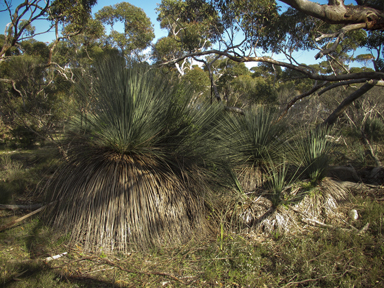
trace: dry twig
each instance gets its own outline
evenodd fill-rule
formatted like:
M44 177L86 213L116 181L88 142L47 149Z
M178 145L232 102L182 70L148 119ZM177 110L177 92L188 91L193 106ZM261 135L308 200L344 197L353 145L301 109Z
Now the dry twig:
M36 214L44 209L50 205L54 203L55 202L52 202L48 204L43 206L36 210L28 214L13 221L0 227L0 231L2 231L9 228L18 223Z

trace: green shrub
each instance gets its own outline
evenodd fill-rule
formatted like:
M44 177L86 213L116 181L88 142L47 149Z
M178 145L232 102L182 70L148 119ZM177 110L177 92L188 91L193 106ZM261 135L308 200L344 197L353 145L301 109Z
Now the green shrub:
M16 146L20 146L22 148L29 148L33 147L36 142L37 142L39 138L37 134L32 131L31 129L36 129L35 127L27 128L29 127L21 126L21 125L14 128L11 131L12 139L13 137L12 145Z

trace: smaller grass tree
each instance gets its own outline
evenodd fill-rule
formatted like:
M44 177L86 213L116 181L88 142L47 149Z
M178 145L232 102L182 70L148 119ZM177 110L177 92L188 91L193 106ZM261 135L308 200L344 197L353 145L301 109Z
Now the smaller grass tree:
M239 177L241 184L245 186L244 190L253 190L257 187L261 186L265 179L263 176L267 172L266 167L269 160L275 160L280 157L282 150L284 127L281 123L277 123L276 113L273 108L262 106L255 106L243 115L230 115L226 119L223 126L227 133L229 157L231 162L236 167L240 167Z
M300 210L309 218L319 219L322 221L334 221L334 215L339 214L338 209L340 201L345 200L347 196L347 191L338 182L326 177L329 166L331 152L334 147L327 137L331 132L328 127L317 127L294 139L293 143L290 147L291 152L290 157L293 163L302 168L302 174L305 178L305 180L309 180L310 187L305 189L307 195L296 205L296 209ZM336 218L341 219L340 215Z
M330 133L329 128L323 127L318 127L311 130L304 135L299 135L299 138L294 139L293 144L291 147L291 157L294 163L298 166L302 166L304 170L304 175L310 180L313 185L315 185L323 179L326 175L329 164L329 155L332 148L332 144L328 140L326 136Z
M45 219L55 227L71 235L71 242L81 242L86 250L125 251L135 248L170 243L178 243L190 237L195 231L204 232L204 196L209 183L216 181L215 175L221 172L221 161L214 143L217 124L222 116L223 110L221 106L192 105L188 89L159 76L157 71L119 58L112 58L97 65L92 87L87 79L80 78L79 92L92 98L92 106L89 112L74 120L68 136L71 147L68 153L68 160L55 174L46 187L49 202L55 202L47 212Z

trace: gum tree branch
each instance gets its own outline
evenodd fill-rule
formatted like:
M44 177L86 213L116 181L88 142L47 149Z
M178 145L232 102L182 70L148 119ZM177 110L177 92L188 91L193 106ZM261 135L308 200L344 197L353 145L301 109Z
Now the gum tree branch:
M366 25L363 29L372 30L380 30L384 28L384 12L375 8L364 6L347 6L344 4L344 0L329 0L327 5L323 5L307 0L279 0L302 12L330 24L352 24L363 23Z
M334 124L337 119L346 109L351 103L362 96L374 87L378 81L373 81L372 84L368 83L365 84L342 101L339 105L333 112L321 125L325 126L329 126L333 124Z
M337 33L329 34L323 34L319 37L314 40L317 41L317 42L327 38L332 38L332 39L336 37L335 41L330 48L321 50L321 51L314 56L316 60L335 51L340 42L342 41L346 33L350 32L351 31L366 28L366 24L364 23L360 23L358 24L354 24L348 25L339 30Z
M186 54L178 58L173 59L169 61L164 62L160 65L167 65L176 63L182 61L186 58L191 57L196 57L214 54L226 57L236 62L261 62L268 63L288 68L303 73L307 78L315 80L332 82L339 81L344 81L348 80L365 78L367 79L380 80L384 79L384 72L363 72L346 74L332 75L321 75L311 71L313 70L309 67L304 65L296 65L289 63L280 61L267 57L257 57L239 56L235 56L227 51L222 51L214 49L203 51L199 51L192 53Z

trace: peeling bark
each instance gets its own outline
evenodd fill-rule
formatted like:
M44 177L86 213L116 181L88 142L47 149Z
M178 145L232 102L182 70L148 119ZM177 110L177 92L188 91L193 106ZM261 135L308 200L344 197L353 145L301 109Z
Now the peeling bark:
M307 0L279 0L306 14L331 24L350 24L365 23L366 25L365 29L370 30L379 30L384 29L384 11L379 10L371 7L361 6L347 6L344 4L344 0L329 0L327 5L323 5Z

